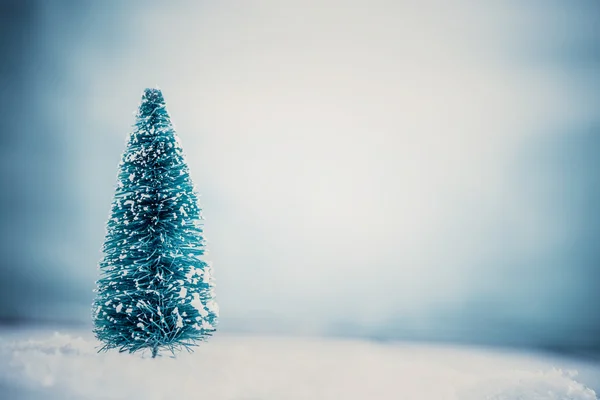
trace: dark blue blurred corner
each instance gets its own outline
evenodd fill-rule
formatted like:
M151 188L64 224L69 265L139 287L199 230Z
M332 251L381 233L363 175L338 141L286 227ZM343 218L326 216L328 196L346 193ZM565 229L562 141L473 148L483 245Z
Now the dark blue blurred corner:
M67 149L62 121L49 112L45 98L61 76L68 72L61 67L60 55L49 49L44 33L50 23L62 23L66 30L87 9L76 2L58 2L54 6L69 10L59 22L49 20L49 3L42 1L4 1L0 2L0 113L0 184L2 188L0 199L0 321L43 320L70 319L67 315L54 314L56 303L68 302L81 295L81 291L69 278L61 273L60 259L55 256L56 249L53 245L75 240L80 232L74 231L69 216L77 209L70 196L65 195L68 182L68 165L64 162Z
M520 266L522 273L521 291L529 296L531 319L524 321L531 328L539 327L531 332L532 344L553 350L600 356L600 148L600 119L580 123L572 127L544 133L526 144L515 161L515 170L519 171L519 185L524 195L546 219L542 224L550 230L540 234L547 234L551 244L545 251L532 253ZM540 287L546 288L541 293L535 290Z

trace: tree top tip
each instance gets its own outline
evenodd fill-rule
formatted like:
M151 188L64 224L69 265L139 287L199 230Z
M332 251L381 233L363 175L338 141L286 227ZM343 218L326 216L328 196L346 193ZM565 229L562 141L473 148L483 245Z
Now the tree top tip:
M157 88L146 88L143 93L142 100L144 102L150 102L156 104L160 104L164 103L164 99L161 90Z

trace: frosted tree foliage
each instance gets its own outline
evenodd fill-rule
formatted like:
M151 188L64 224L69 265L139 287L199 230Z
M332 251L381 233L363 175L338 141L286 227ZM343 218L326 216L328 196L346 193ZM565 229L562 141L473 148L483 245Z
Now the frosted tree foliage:
M97 283L97 295L93 306L94 334L104 344L100 350L117 349L130 352L149 349L155 358L160 349L176 350L189 349L214 333L218 314L218 307L214 299L214 287L210 265L202 259L205 244L203 233L201 212L180 142L172 126L161 91L157 89L145 89L133 130L121 160L117 186L103 248L104 258L99 264L101 276Z

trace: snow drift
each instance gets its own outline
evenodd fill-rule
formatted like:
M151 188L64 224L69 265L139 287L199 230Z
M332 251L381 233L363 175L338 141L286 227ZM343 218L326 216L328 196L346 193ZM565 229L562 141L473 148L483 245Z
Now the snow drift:
M402 343L390 344L353 340L296 338L245 337L221 335L202 345L193 353L179 353L176 358L168 356L152 359L146 354L97 353L98 344L89 334L79 335L29 331L0 334L0 381L12 400L22 393L24 398L55 399L191 399L232 400L331 399L492 400L518 399L531 400L598 400L590 385L600 384L591 377L600 377L600 365L551 358L541 355L496 351L477 348ZM588 375L587 382L580 381L575 367L583 369Z

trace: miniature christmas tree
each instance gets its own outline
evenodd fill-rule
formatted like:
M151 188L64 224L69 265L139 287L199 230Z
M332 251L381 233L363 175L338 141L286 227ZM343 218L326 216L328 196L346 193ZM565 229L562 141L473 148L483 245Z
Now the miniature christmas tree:
M215 332L218 310L214 297L211 266L200 257L205 253L201 211L179 140L170 121L161 91L157 89L145 89L136 119L136 123L121 160L118 182L103 248L104 257L100 264L101 276L97 283L97 296L93 306L94 334L104 344L100 351L116 348L121 352L134 352L149 348L154 358L160 349L177 350L184 348L189 349Z

